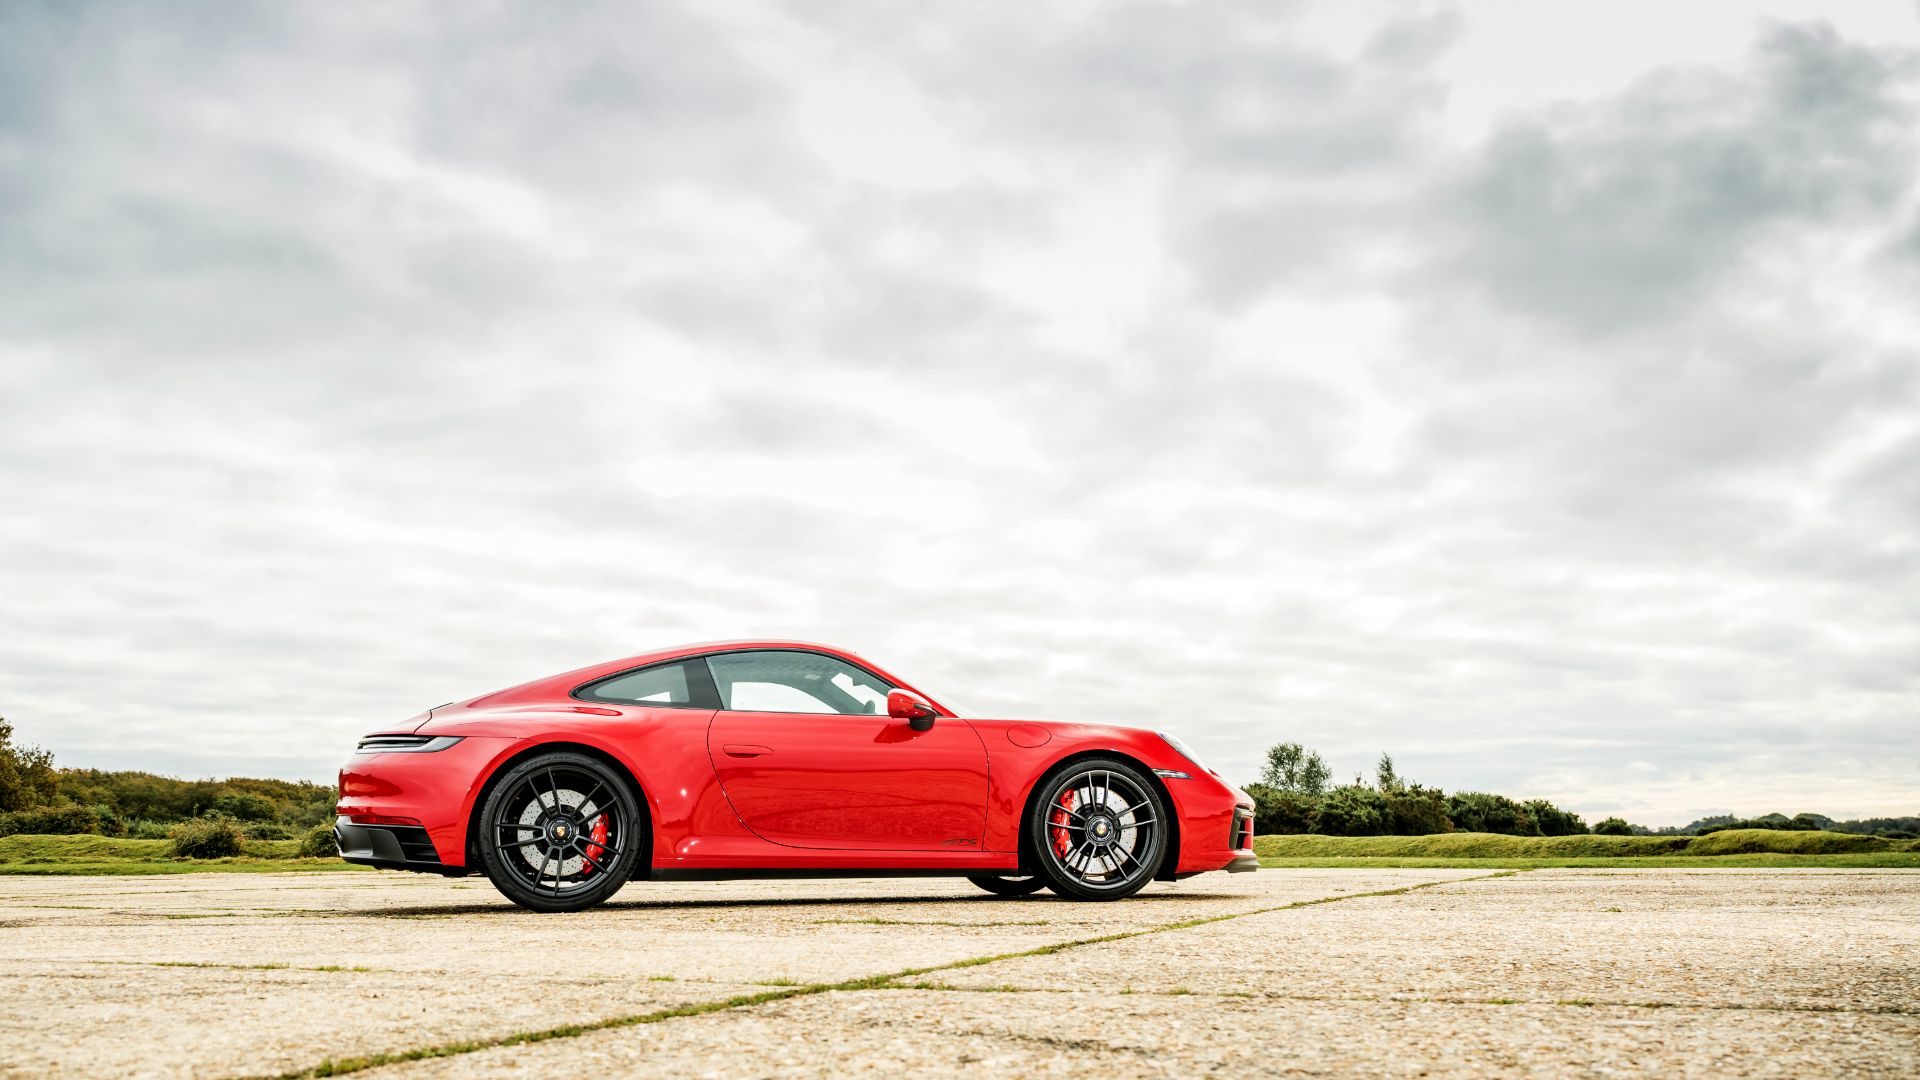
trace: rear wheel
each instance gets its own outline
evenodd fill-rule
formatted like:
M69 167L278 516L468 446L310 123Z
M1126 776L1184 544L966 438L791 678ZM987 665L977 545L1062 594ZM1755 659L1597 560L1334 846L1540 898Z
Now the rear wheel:
M985 891L1003 897L1015 897L1029 895L1046 887L1048 883L1045 878L1038 876L1019 876L980 874L968 876L968 880Z
M500 892L517 905L539 912L576 911L605 901L621 888L645 853L646 835L635 795L622 777L600 760L580 753L558 751L535 756L512 767L497 783L481 807L476 841L485 871Z
M1160 795L1143 773L1130 764L1112 759L1092 759L1076 763L1050 779L1043 787L1029 824L1029 837L1041 871L1051 889L1060 896L1080 900L1112 900L1134 895L1152 879L1165 853L1168 835L1167 812Z

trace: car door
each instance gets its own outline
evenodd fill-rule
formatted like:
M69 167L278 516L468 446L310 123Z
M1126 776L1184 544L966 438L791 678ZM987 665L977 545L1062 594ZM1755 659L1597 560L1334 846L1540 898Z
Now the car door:
M888 850L978 850L982 842L988 792L987 757L981 738L960 718L941 717L925 732L886 715L887 682L849 662L817 652L785 649L717 653L706 658L722 706L709 724L708 749L722 790L745 825L760 837L778 844L810 848Z

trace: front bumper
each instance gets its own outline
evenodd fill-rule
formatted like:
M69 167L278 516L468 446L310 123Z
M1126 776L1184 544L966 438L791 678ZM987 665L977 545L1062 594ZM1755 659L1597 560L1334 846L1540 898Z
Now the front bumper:
M1188 778L1167 780L1166 787L1173 799L1180 822L1180 851L1173 878L1220 870L1243 872L1259 869L1258 856L1252 851L1254 812L1253 799L1211 774L1195 772Z

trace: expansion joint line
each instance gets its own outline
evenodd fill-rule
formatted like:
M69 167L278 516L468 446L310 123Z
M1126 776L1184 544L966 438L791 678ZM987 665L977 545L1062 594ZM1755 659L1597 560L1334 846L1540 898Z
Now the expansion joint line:
M311 1067L274 1075L260 1080L298 1080L345 1075L392 1064L464 1055L494 1048L533 1044L703 1014L742 1009L828 992L902 988L894 985L898 980L1131 939L1214 924L1242 918L1357 899L1396 896L1429 888L1512 877L1526 870L1507 870L1473 877L1438 880L1394 888L1327 897L1179 921L1145 928L1071 940L1012 952L968 958L952 962L831 983L813 983L571 1025L321 1062Z

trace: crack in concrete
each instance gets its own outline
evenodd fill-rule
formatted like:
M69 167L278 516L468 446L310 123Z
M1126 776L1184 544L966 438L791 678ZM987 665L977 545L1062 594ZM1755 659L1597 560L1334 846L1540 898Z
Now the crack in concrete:
M386 1065L463 1055L496 1048L531 1044L710 1013L755 1007L794 998L836 992L892 988L897 980L1027 957L1047 955L1088 946L1181 930L1254 916L1358 899L1401 895L1429 888L1508 878L1527 871L1516 869L1472 877L1423 882L1389 889L1343 894L1179 921L1154 927L1070 940L1032 948L829 983L809 984L560 1027L335 1060L327 1059L314 1066L247 1080L301 1080L350 1074Z
M1292 1001L1318 1003L1435 1004L1496 1007L1517 1006L1546 1006L1581 1008L1684 1009L1826 1014L1920 1016L1920 1009L1896 1006L1863 1007L1750 1003L1657 1001L1624 1001L1593 999L1529 999L1440 996L1379 996L1295 994L1272 992L1135 989L1131 987L1114 992L1122 996L1199 997L1215 1000ZM1011 984L975 987L927 981L908 983L894 982L876 989L985 994L1079 994L1087 992L1069 988L1016 986Z

